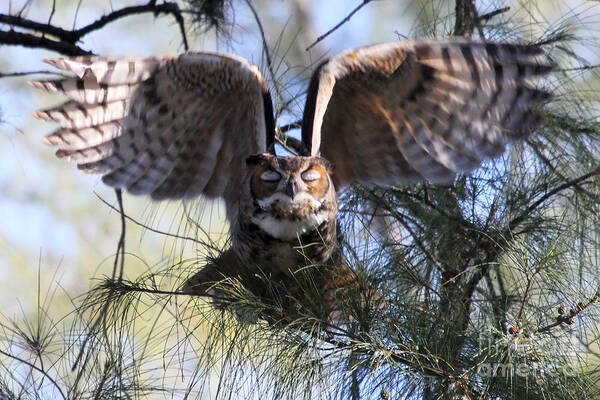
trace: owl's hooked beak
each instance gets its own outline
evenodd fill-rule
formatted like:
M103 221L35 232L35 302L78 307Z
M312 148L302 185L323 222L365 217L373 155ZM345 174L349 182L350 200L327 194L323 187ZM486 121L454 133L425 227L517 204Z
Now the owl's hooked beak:
M296 183L294 179L289 179L286 184L286 194L293 200L297 191Z

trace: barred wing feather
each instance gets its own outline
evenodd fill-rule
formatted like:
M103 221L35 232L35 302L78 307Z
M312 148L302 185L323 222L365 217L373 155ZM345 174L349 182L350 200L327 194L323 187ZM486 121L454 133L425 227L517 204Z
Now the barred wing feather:
M535 79L549 72L553 65L539 48L523 45L483 43L455 40L438 42L420 41L382 44L347 51L322 64L314 74L309 89L303 124L303 141L312 155L321 154L336 165L334 179L338 187L355 182L367 184L388 185L404 184L426 179L436 183L450 183L456 173L474 170L485 160L502 154L508 142L526 137L540 121L534 106L548 100L549 93L534 86Z
M264 152L273 140L273 117L268 86L259 68L240 57L208 53L186 53L175 57L101 57L91 56L46 60L54 67L73 72L75 76L58 80L31 82L35 87L67 96L70 100L56 107L36 112L35 116L59 123L60 128L45 138L45 143L59 147L56 155L76 162L79 168L87 172L103 174L103 182L113 187L126 188L134 194L149 194L156 199L190 198L201 195L224 198L231 208L239 195L239 185L245 170L245 160L248 155Z

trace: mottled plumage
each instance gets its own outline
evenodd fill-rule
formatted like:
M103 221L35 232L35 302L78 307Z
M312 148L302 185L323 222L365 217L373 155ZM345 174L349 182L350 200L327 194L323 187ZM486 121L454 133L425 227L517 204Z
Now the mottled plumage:
M309 85L302 127L303 156L275 157L273 109L266 80L258 68L239 56L205 53L188 53L173 57L81 57L47 60L58 68L74 72L74 77L56 81L32 82L35 87L64 94L71 99L58 107L37 112L36 116L58 122L62 127L44 140L58 147L57 155L76 162L81 170L102 174L106 184L157 199L191 198L200 195L224 199L231 228L232 248L220 259L208 265L189 280L184 289L190 293L203 294L220 278L235 278L257 293L264 293L258 274L268 275L285 287L299 268L310 263L335 265L319 269L325 283L331 270L330 283L350 274L336 251L336 192L349 184L396 185L427 180L437 183L450 183L456 174L476 169L483 161L502 154L509 142L526 137L540 121L533 107L549 98L549 93L535 87L533 80L551 71L551 63L539 48L520 45L484 43L455 40L389 43L350 50L322 63L316 70Z

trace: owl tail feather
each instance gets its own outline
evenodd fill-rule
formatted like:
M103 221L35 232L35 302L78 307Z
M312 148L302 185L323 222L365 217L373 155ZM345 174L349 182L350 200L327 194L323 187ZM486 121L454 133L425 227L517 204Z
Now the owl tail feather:
M303 319L323 321L330 325L338 326L349 323L368 306L373 295L380 308L382 303L382 296L368 284L364 278L342 263L335 265L312 265L283 273L272 274L254 265L245 265L231 251L227 251L220 257L209 263L186 281L181 291L191 295L211 298L215 308L234 312L239 321L245 323L255 323L262 319L272 323L294 323Z

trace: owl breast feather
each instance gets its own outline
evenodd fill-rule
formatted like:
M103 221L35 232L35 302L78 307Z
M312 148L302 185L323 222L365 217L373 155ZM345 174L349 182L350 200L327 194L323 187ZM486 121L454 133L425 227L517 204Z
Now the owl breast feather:
M292 200L291 198L280 193L277 193L265 199L257 201L259 208L255 209L251 217L251 222L255 224L262 230L274 238L283 241L290 241L306 234L316 229L324 222L328 220L332 217L329 207L325 207L324 204L314 199L306 193L302 193Z
M324 222L328 219L328 213L322 211L313 214L309 214L303 217L293 219L283 218L266 213L260 213L252 217L252 222L259 226L262 230L274 238L283 241L290 241L306 234L318 228Z

